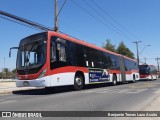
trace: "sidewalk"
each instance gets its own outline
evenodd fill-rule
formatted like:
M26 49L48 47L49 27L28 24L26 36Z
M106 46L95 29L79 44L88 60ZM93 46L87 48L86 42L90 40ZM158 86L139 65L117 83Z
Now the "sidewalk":
M15 91L26 90L34 89L38 89L35 87L16 87L15 81L0 81L0 94L12 94L14 90Z

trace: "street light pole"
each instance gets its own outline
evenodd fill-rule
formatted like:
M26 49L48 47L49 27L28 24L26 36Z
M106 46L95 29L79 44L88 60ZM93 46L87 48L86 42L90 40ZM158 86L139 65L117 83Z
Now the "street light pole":
M3 74L3 80L5 77L5 57L4 59L4 63Z
M138 43L143 42L141 41L134 41L136 42L132 42L136 44L137 53L137 57L138 67L139 65L139 52L138 47Z
M146 45L139 54L140 56L141 54L147 46L152 46L150 45Z

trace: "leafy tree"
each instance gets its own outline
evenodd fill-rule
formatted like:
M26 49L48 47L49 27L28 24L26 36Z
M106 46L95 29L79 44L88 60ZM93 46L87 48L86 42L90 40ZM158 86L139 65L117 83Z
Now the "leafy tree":
M12 73L16 74L16 69L14 69L13 68Z
M8 68L4 68L3 73L4 71L4 78L8 78L9 70Z
M130 58L134 59L134 55L133 52L130 51L129 48L126 47L123 41L121 42L120 43L117 49L116 50L117 53L120 54L121 54Z
M109 38L108 40L107 38L106 43L103 47L105 49L110 51L115 52L115 46L111 44L111 40Z
M12 72L12 78L16 78L16 69L13 69Z
M4 78L3 77L3 72L0 72L0 79Z
M0 78L8 79L11 78L16 78L16 69L15 69L11 71L7 68L5 68L1 71L3 72L0 72Z

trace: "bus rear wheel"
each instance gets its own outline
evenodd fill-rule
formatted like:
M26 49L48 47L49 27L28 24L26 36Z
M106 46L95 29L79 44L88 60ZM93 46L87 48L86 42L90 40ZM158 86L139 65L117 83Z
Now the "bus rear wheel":
M113 79L112 84L113 86L117 85L117 79L116 75L113 75Z
M132 83L135 83L136 77L134 73Z
M83 89L84 85L84 80L82 76L78 75L75 76L74 84L74 88L75 90L79 90Z

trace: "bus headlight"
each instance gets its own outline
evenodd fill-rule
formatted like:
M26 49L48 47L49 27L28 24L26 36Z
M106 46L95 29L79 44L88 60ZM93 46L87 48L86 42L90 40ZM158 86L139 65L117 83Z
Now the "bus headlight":
M38 78L40 78L44 77L47 71L47 69L44 69L41 73Z

